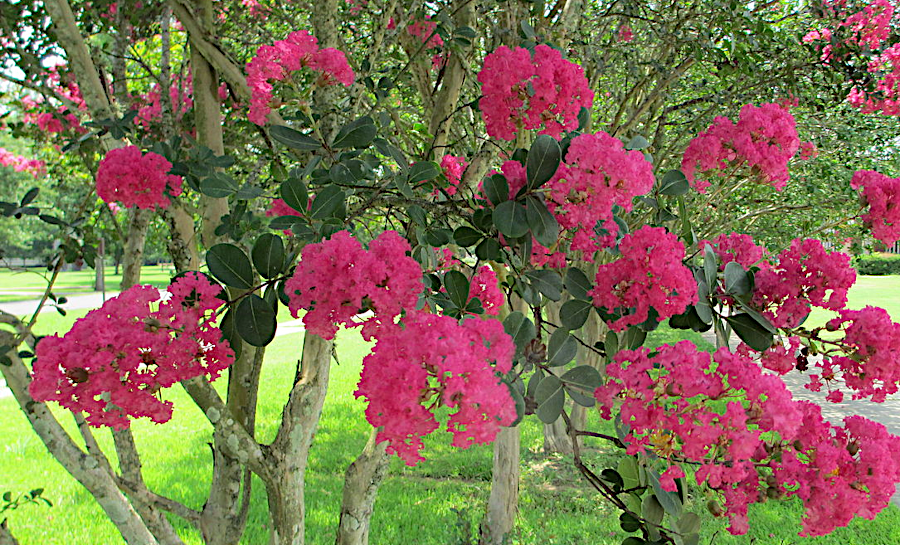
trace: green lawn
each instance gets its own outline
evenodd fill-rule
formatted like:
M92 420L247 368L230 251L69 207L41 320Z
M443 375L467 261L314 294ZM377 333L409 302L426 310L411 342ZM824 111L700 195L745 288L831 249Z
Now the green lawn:
M850 290L848 296L848 308L855 309L860 309L868 305L884 308L890 315L894 321L900 321L900 275L893 275L889 276L859 276L855 284ZM837 314L833 312L815 307L803 326L810 328L823 325Z
M461 543L465 524L475 526L484 509L490 488L491 449L488 445L460 451L449 446L449 435L439 432L426 440L425 461L412 469L393 459L391 475L381 488L372 527L372 544L408 543L441 545ZM0 409L6 416L0 435L2 454L0 466L0 491L10 490L19 493L41 486L55 505L51 508L26 506L10 514L10 524L23 544L123 543L90 496L49 457L40 441L34 436L11 398L0 399ZM522 494L514 544L619 544L625 536L618 528L616 516L582 481L566 459L542 454L541 428L532 418L522 424L523 465ZM332 543L339 506L344 470L363 446L369 430L363 416L364 405L352 395L368 345L353 332L344 332L337 338L341 364L333 364L331 385L307 473L307 542L314 544ZM195 508L201 508L211 469L208 447L211 431L200 413L183 392L175 389L165 394L176 403L173 421L161 426L139 420L134 426L139 448L144 454L145 476L150 486ZM762 504L751 509L751 536L733 537L725 533L723 523L706 514L702 497L688 506L704 515L704 544L716 533L716 544L774 543L845 544L870 545L900 543L900 511L891 506L874 521L859 521L825 538L798 539L800 504ZM299 354L301 334L278 337L269 349L260 391L259 436L263 442L273 437ZM244 544L265 544L267 539L264 490L257 481ZM66 329L84 310L64 317L49 313L41 319L38 334ZM615 457L602 443L589 444L588 458L598 470L615 464ZM180 530L188 544L201 543L194 532L181 524ZM104 449L112 453L109 434L97 430ZM63 411L56 412L72 432L72 418ZM678 333L664 328L659 334L672 341ZM611 431L591 412L592 425Z
M491 448L483 446L460 451L449 446L449 435L440 432L426 440L425 462L411 469L394 459L390 476L381 489L372 528L372 543L460 544L466 525L476 528L490 490ZM123 543L90 496L49 457L10 397L0 399L0 411L7 416L0 432L0 491L19 493L42 486L54 507L25 506L9 515L11 526L23 544ZM513 544L619 544L624 537L611 510L587 487L565 458L543 455L541 428L532 418L522 424L523 468L519 518ZM320 545L333 542L344 471L365 443L368 431L363 415L364 404L353 397L362 359L369 346L353 332L343 332L338 338L339 363L332 366L332 383L310 461L307 479L308 503L307 542ZM162 427L141 420L133 424L139 447L144 454L145 475L150 486L195 508L201 507L211 470L207 446L211 431L200 413L183 392L174 389L166 394L176 405L174 419ZM797 537L802 508L798 502L756 504L751 510L751 535L734 538L725 532L723 523L706 514L701 497L688 507L704 515L704 543L730 544L759 543L859 544L868 545L900 543L900 511L892 505L874 521L859 520L825 538L803 539ZM259 438L265 442L274 434L303 339L298 333L277 338L267 352L267 366L262 377L259 416ZM900 316L900 277L861 277L849 295L852 309L871 304L885 307L895 317ZM267 541L265 491L257 481L248 529L242 543L261 544ZM43 313L35 331L42 335L64 330L87 312L81 309L62 317L53 312ZM648 336L648 347L687 338L709 350L698 334L662 327ZM603 443L589 444L588 458L599 469L615 465L615 456ZM68 287L90 284L90 272L64 273ZM147 268L143 279L166 284L169 271ZM34 275L11 275L4 270L0 277L24 288ZM201 543L192 530L179 525L188 544ZM108 434L97 430L104 449L113 452ZM816 311L807 323L821 323L828 318L826 313ZM72 418L63 411L56 412L72 432ZM592 412L592 426L611 430ZM291 318L285 311L279 314L279 321Z
M4 269L0 269L0 302L35 298L40 296L46 286L49 275L44 268L32 268L24 271ZM86 267L80 271L60 272L54 287L54 293L58 295L72 295L92 293L95 271ZM162 287L167 285L173 273L170 264L160 266L146 266L142 268L141 283ZM113 266L109 266L104 269L107 291L117 291L121 278L121 266L118 274L114 274L115 270Z

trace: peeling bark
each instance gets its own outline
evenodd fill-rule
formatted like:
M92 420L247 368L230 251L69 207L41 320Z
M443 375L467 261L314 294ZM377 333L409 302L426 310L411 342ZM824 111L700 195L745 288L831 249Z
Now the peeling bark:
M0 545L19 545L19 543L12 534L9 530L7 520L3 520L0 524Z
M362 452L348 468L345 474L345 481L336 541L336 545L368 545L370 523L379 486L386 476L389 465L389 458L386 452L387 442L376 443L377 430L373 429Z
M520 434L519 427L501 428L494 444L491 489L485 521L482 526L480 541L481 545L501 545L505 543L514 526L517 509L519 488Z
M269 451L271 466L270 476L265 481L268 496L270 516L270 545L302 545L304 541L305 507L304 481L309 451L322 411L329 377L332 343L308 332L304 336L303 354L293 387L283 411L281 424Z

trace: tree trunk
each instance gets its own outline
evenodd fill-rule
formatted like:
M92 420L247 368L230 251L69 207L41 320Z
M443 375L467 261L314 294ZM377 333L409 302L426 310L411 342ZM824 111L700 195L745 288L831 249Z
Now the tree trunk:
M304 481L309 452L323 406L329 377L332 343L308 332L304 336L303 354L288 401L283 411L281 424L269 451L271 464L270 476L265 481L268 497L270 516L270 545L302 545L304 541L305 507L304 498Z
M491 489L485 521L482 526L480 544L485 545L500 545L505 543L514 526L517 509L519 488L520 433L519 427L501 428L494 444L493 464Z
M8 527L7 520L3 520L0 524L0 545L19 545L19 542L15 538L10 531Z
M125 290L139 283L144 251L144 247L152 213L152 210L134 208L129 211L130 219L123 252L122 263L122 279L120 285L120 290Z
M389 466L389 458L386 452L387 442L376 443L377 430L373 429L362 452L348 468L346 472L342 503L336 541L336 545L368 545L370 523L379 486L385 477Z

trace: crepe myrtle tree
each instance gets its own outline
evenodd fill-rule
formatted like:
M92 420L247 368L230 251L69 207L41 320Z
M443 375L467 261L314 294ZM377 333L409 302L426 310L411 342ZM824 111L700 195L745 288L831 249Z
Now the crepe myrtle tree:
M49 451L94 497L127 543L181 544L167 514L185 519L210 544L237 543L246 528L252 474L266 487L271 544L304 543L304 472L326 392L334 336L340 327L357 328L371 343L355 395L365 401L371 439L347 471L336 543L366 543L379 485L394 454L409 465L428 462L422 439L443 426L457 448L494 442L492 485L480 534L483 543L505 543L513 532L518 492L518 423L535 417L562 437L584 482L618 510L625 543L699 543L700 509L726 519L728 532L746 534L751 503L797 497L804 506L801 535L825 535L857 516L872 518L886 506L900 477L900 439L862 416L829 423L817 404L794 400L779 376L797 369L834 404L848 397L881 402L900 387L900 328L882 308L846 309L848 291L856 279L848 256L807 235L767 249L733 228L750 212L736 197L749 188L777 195L816 150L796 132L797 96L748 102L727 117L723 111L682 140L667 120L688 106L678 80L718 53L721 37L707 36L669 71L645 71L617 110L596 93L596 67L585 68L585 33L601 33L609 62L637 39L652 49L657 35L640 7L614 12L615 3L512 3L504 8L468 1L407 7L394 2L323 2L301 18L311 30L286 30L248 54L245 67L235 62L213 31L234 31L229 16L210 1L87 5L53 0L3 7L7 51L27 76L15 83L38 94L13 104L15 134L66 142L57 152L75 154L93 181L74 210L55 210L34 191L1 206L5 216L43 221L59 228L60 250L48 265L48 283L40 309L23 320L4 313L0 369L24 414ZM141 417L163 425L172 417L171 388L183 388L199 408L212 438L214 463L208 498L201 507L184 505L145 484L130 424ZM94 257L88 218L111 205L129 208L123 291L60 335L38 338L31 331L43 307L64 305L52 288L64 263ZM260 443L255 432L259 379L265 347L274 339L280 307L304 321L303 354L272 442ZM900 179L860 170L847 186L859 196L818 227L821 232L857 220L886 244L900 239ZM841 42L852 49L894 13L884 1L856 10L843 4L811 14L774 2L747 11L728 24L756 29L818 17L856 37ZM138 283L142 239L153 217L169 227L169 252L178 272L164 294ZM643 347L647 333L666 321L674 328L716 332L720 347L710 356L686 341L652 350ZM582 458L582 437L601 439L622 452L614 467L594 467ZM281 31L281 16L300 12L244 1L248 16ZM852 105L890 114L890 95L882 98L853 81ZM90 52L86 32L109 31L109 73ZM678 25L731 15L695 7L673 6ZM583 416L587 408L614 422L614 436L588 428ZM157 64L122 60L136 35ZM112 463L95 438L104 427L112 431L118 464ZM813 306L837 312L824 327L803 325ZM80 438L67 434L51 404L71 410ZM156 86L138 89L128 75L156 67ZM599 10L602 25L579 29L580 9ZM50 70L34 60L58 53L68 64ZM210 383L225 373L229 380L224 397ZM823 31L805 42L815 58ZM350 36L365 36L366 49L346 45ZM659 110L670 95L681 107ZM675 141L677 152L653 157Z

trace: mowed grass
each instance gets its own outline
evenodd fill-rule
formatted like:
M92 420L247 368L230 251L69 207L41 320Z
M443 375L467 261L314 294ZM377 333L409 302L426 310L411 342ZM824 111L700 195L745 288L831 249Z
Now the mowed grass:
M43 293L50 275L45 268L30 268L28 269L0 269L0 302L37 298ZM74 295L92 293L95 276L95 270L85 266L81 271L68 271L60 273L54 285L54 295ZM141 283L161 287L167 286L174 272L170 264L159 266L144 266L141 271ZM115 268L107 265L104 269L106 287L107 291L117 291L121 281L123 268L119 267L119 274L115 274Z
M861 309L868 305L884 308L895 322L900 321L900 275L892 275L888 276L859 276L853 287L849 291L847 309ZM808 328L822 326L829 320L838 315L834 312L819 308L813 308L812 312L803 325Z
M449 446L449 434L439 432L426 439L423 454L428 460L411 469L394 458L388 479L382 484L372 523L372 544L466 544L466 528L473 532L482 516L490 490L491 446L477 446L463 451ZM42 486L54 507L25 506L9 514L10 526L23 544L119 544L123 541L89 494L51 458L28 425L12 398L0 399L4 425L0 431L0 490L17 494ZM518 520L511 544L619 544L627 535L618 528L618 515L582 480L567 458L542 453L542 428L532 417L522 423L522 476ZM363 358L370 348L354 331L340 333L336 342L340 363L332 363L330 388L307 471L307 543L315 544L333 543L345 470L362 448L370 430L363 417L364 403L353 397ZM212 432L201 413L183 392L173 387L165 396L176 404L173 420L162 426L139 420L134 423L135 435L144 460L145 477L150 487L199 510L202 505L210 482L211 460L208 445ZM798 538L803 507L799 502L769 502L750 507L750 535L730 536L725 530L726 523L705 513L706 497L690 498L687 508L703 516L703 543L734 544L886 545L900 543L900 511L891 505L873 521L859 520L823 538ZM277 337L268 350L260 387L258 437L263 443L273 438L302 348L302 333ZM253 486L253 501L247 529L241 544L265 544L268 538L265 491L258 479ZM38 322L38 335L67 330L85 311L71 311L65 318L49 312ZM616 453L601 442L588 442L586 458L597 471L616 465ZM877 286L869 293L851 291L851 305L877 304L886 307L890 292ZM650 345L678 340L684 332L662 328L648 339ZM187 544L201 544L195 531L173 518ZM612 433L611 427L590 411L589 428ZM95 430L103 448L112 455L111 439L105 430ZM65 411L55 410L58 417L73 434L73 418ZM857 298L881 295L859 304ZM226 384L225 378L215 383L221 390ZM688 335L697 343L699 335Z

